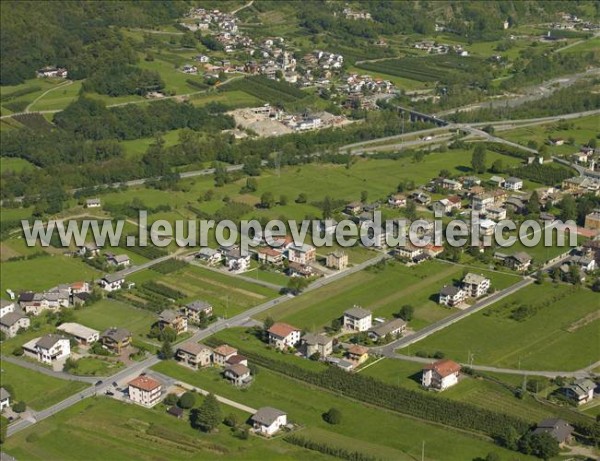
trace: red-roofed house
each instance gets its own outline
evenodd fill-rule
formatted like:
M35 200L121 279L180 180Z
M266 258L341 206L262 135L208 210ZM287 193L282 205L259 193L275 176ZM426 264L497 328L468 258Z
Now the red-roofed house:
M139 376L128 383L129 398L134 402L149 407L153 406L160 401L162 388L161 383L154 379L147 376Z
M279 349L283 350L289 347L293 347L300 341L301 331L300 329L284 323L274 323L268 331L269 344Z
M259 248L257 254L257 258L259 262L263 263L267 263L277 265L281 264L283 261L283 254L281 250L276 249L268 247Z
M237 349L234 348L226 344L217 347L213 349L213 361L216 365L225 366L228 359L237 354Z
M449 359L445 359L425 366L423 369L422 378L422 385L427 388L442 391L458 383L458 378L461 368L459 364Z

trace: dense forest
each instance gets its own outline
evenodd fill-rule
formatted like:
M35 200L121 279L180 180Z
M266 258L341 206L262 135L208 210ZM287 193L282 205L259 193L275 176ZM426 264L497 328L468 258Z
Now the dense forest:
M0 20L0 84L5 85L15 85L35 76L35 70L48 65L67 66L71 78L78 79L118 71L116 76L132 72L128 66L137 62L137 57L131 43L116 29L110 26L148 27L173 21L189 9L190 3L185 1L157 1L147 2L129 1L107 2L81 1L36 1L32 2L2 1ZM143 75L145 79L153 80L147 75Z

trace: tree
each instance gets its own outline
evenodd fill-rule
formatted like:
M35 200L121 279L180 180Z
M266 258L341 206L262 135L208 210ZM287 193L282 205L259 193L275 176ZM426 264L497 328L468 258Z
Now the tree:
M412 319L414 312L414 307L410 305L406 304L408 305L403 305L397 315L400 318L408 322Z
M472 157L471 163L472 167L475 172L480 174L485 172L486 168L485 164L486 158L486 152L485 145L481 144L477 144L473 152Z
M298 294L304 289L308 286L308 281L306 278L302 277L291 277L288 283L287 288L289 292L295 295Z
M307 195L304 193L300 193L295 201L295 202L300 204L307 203Z
M288 201L288 199L286 195L282 194L281 196L280 194L279 203L282 207L283 206L287 205Z
M595 292L600 292L600 278L596 278L593 283L591 287L591 289Z
M536 284L541 285L544 283L545 279L545 273L542 269L538 269L538 270L536 273Z
M528 433L523 436L519 442L519 449L522 453L531 454L542 459L547 460L556 456L559 454L559 443L552 435L546 432L536 433L537 434Z
M323 415L323 419L330 424L335 425L339 424L341 423L342 415L339 409L332 407Z
M577 217L577 208L575 200L572 195L566 194L560 202L559 207L561 210L560 218L563 222L569 220L575 220Z
M333 211L333 205L331 197L328 195L324 198L323 202L322 207L323 214L322 212L323 219L328 219L332 217Z
M498 437L498 443L502 446L508 449L513 451L517 450L519 441L519 434L517 430L512 426L507 426Z
M224 421L224 424L232 428L236 428L239 423L239 421L237 415L233 413L231 413L225 417L223 423Z
M366 203L368 199L368 191L365 190L361 192L361 196L360 200L362 203Z
M275 200L274 196L272 192L266 192L262 194L260 203L261 207L266 208L272 208L275 204Z
M581 283L581 275L579 266L575 264L571 264L569 267L569 279L572 284L576 285L580 285Z
M12 406L13 411L17 413L22 413L26 411L26 403L23 401L19 401L15 403Z
M536 191L534 190L531 195L528 202L527 203L527 210L528 214L538 214L540 211L540 202L539 197Z
M196 395L193 393L188 391L181 395L181 396L178 400L177 404L180 408L185 409L189 409L193 407L195 405L196 401Z
M315 361L319 361L321 359L321 355L319 351L314 352L309 358L310 360Z
M170 342L165 340L162 344L159 354L160 356L163 360L168 360L173 358L174 354L174 352L172 346Z
M8 419L3 416L0 416L0 444L3 444L6 439L7 435L7 431L8 423L9 423Z
M492 164L491 168L491 172L495 174L499 174L504 172L504 168L503 163L501 159L496 159Z
M168 393L164 400L164 404L167 405L171 406L177 404L179 399L178 398L177 394L173 393Z
M266 331L270 329L273 325L274 324L274 320L271 316L267 316L264 321L263 326L263 330Z
M489 452L486 457L485 460L486 461L501 461L501 459L499 455L497 453L493 452Z
M192 415L192 421L195 426L206 432L211 432L220 424L223 418L222 417L220 406L215 396L212 393L206 396L202 404Z
M451 176L451 172L447 169L441 169L439 173L439 177L444 178L448 178Z
M340 318L336 318L332 320L330 326L331 330L335 332L339 332L341 330L342 326L342 322Z
M408 200L404 211L407 218L412 221L416 220L417 216L416 210L417 212L416 203L412 200Z

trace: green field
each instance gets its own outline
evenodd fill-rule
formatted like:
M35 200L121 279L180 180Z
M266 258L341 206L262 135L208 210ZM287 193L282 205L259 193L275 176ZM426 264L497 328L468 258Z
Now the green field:
M212 304L215 315L230 318L254 306L265 302L278 295L275 291L253 283L225 274L218 273L195 265L191 265L179 271L166 275L146 271L133 275L130 280L140 283L150 280L160 283L184 293L186 297L178 302L185 303L199 299L204 300Z
M598 318L588 317L598 310L599 295L583 288L573 291L571 287L561 285L554 287L549 282L543 285L531 285L489 307L439 332L400 352L405 353L414 353L418 351L443 351L447 357L467 363L469 351L474 355L474 364L537 370L577 370L588 366L599 359L600 338L598 334ZM522 321L509 319L510 311L522 304L542 306L536 314ZM560 297L559 301L553 301L553 297Z
M56 378L34 371L27 369L3 360L0 374L2 385L10 385L14 389L16 400L23 400L30 407L38 411L51 406L57 403L87 387L86 383L64 380Z
M370 407L319 389L310 387L262 368L249 388L242 391L224 383L216 368L193 372L173 362L162 362L153 368L182 381L257 408L266 405L273 406L287 412L289 420L306 426L307 430L300 432L307 436L340 443L346 447L350 446L360 451L367 449L369 454L392 460L413 460L421 455L422 442L426 441L426 460L470 460L478 456L484 456L492 450L509 457L508 452L490 443L447 428L443 428L376 408ZM342 424L331 426L323 421L321 414L332 406L342 410Z
M167 414L162 405L150 410L134 405L125 404L103 397L88 399L11 437L3 446L3 450L21 460L94 460L103 461L110 459L115 461L136 459L142 461L172 460L179 461L194 459L199 460L229 459L236 460L256 459L269 460L287 459L300 461L308 458L321 461L329 458L288 444L280 440L266 441L255 436L245 441L232 436L228 427L221 425L215 433L208 435L192 428L186 419L178 420ZM222 407L225 416L232 411L228 407ZM103 447L93 451L92 446ZM239 413L240 421L244 417Z
M108 299L104 299L90 306L80 310L76 311L76 321L90 328L102 331L112 326L125 328L131 331L135 338L146 339L146 336L150 329L152 324L156 322L157 316L149 311L138 309L124 303Z
M48 289L62 283L69 283L81 280L91 280L101 275L101 274L77 258L71 258L60 255L50 255L29 260L6 262L3 263L0 270L1 274L0 288L4 292L7 288L12 289L16 293L29 290L34 291Z
M452 265L433 260L411 268L397 262L390 262L382 272L364 270L346 277L327 286L307 293L280 306L260 315L261 319L268 315L277 320L282 320L298 327L313 330L318 330L330 324L333 319L341 316L343 312L356 304L373 311L375 317L391 318L404 304L411 304L415 309L413 320L409 324L410 328L418 329L452 314L452 310L438 305L437 296L442 286L462 278L464 267ZM492 279L492 285L498 289L504 288L519 280L513 275L477 270Z
M38 99L30 106L29 110L33 112L35 111L56 110L62 110L79 97L82 85L82 81L78 81L58 86L51 91L45 94Z
M26 170L30 170L36 167L25 159L18 158L0 157L0 174L4 174L5 172L12 171L17 173Z
M532 398L528 396L523 399L519 399L506 387L486 379L477 379L464 375L459 384L443 392L442 397L474 404L483 408L511 415L527 420L535 421L550 417L555 414L550 408L538 403ZM368 375L386 382L415 390L421 390L420 381L423 364L392 359L383 359L364 369L361 374ZM522 377L514 375L518 382L517 386L521 384Z

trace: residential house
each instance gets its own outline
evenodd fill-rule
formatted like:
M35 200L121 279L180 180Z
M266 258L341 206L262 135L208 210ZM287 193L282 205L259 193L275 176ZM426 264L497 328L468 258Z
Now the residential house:
M175 405L168 408L167 413L177 418L178 419L182 419L184 415L184 410L177 406Z
M505 205L508 209L511 209L516 213L522 214L526 212L527 207L525 202L523 198L521 197L515 196L511 196L506 200Z
M213 362L217 365L221 366L225 366L228 359L233 356L237 354L238 350L226 344L223 344L213 349Z
M360 332L367 331L371 328L372 324L372 315L371 311L367 310L355 305L354 307L345 311L343 315L343 328L347 330L357 331Z
M210 264L215 264L219 263L222 259L222 255L220 251L207 247L203 247L205 248L201 248L195 256L195 258L202 260Z
M196 369L210 365L213 354L212 349L202 344L193 341L189 341L177 346L177 350L175 356L176 360L193 368Z
M115 266L119 266L128 267L130 264L130 259L128 255L123 254L119 255L115 255L111 253L110 253L106 255L106 260L109 265Z
M4 387L0 387L0 411L3 411L5 408L10 407L11 403L10 402L11 395Z
M395 256L401 259L409 261L413 261L424 252L423 248L415 246L409 243L404 244L406 245L399 246L395 248L393 252Z
M596 382L595 384L592 380L585 378L575 380L572 384L564 386L561 390L566 397L574 401L577 405L581 405L590 402L594 397L594 393L596 386Z
M100 336L100 341L103 346L114 353L119 354L126 348L130 346L132 339L132 335L129 330L123 328L111 327L104 331Z
M561 190L576 194L593 193L597 195L600 193L600 178L584 176L575 176L577 177L569 178L562 181Z
M472 209L481 212L485 212L488 208L493 206L495 202L493 194L484 193L482 194L478 194L472 197Z
M128 383L128 392L130 400L138 404L148 407L152 407L160 401L162 392L162 386L160 382L148 376L143 375L137 377Z
M392 194L388 199L388 204L393 207L396 208L405 207L407 203L407 199L405 195L401 194Z
M73 282L70 286L70 290L71 294L91 293L91 289L89 283L85 281L79 281L77 282Z
M67 69L48 66L37 71L37 78L60 78L65 79L68 75Z
M229 366L239 364L246 366L248 366L248 359L241 355L237 354L230 357L226 360L226 366Z
M0 318L9 313L15 311L15 305L14 301L9 301L2 299L0 299Z
M497 222L506 219L507 215L507 212L505 208L498 207L492 206L493 207L489 207L485 210L485 214L487 218L493 220Z
M406 329L407 323L403 319L397 318L379 324L372 328L368 333L371 338L376 341L387 338L388 336L395 337L402 334Z
M79 248L78 252L80 256L91 257L95 257L99 255L100 253L100 248L94 244L92 243L87 243L80 247Z
M283 427L287 425L287 416L285 412L271 407L262 407L251 417L251 421L254 431L263 435L271 436L278 432Z
M87 199L85 203L86 208L97 208L101 207L101 200L98 198L94 198L90 199Z
M182 72L188 74L196 74L198 71L197 67L189 64L185 64L182 68Z
M441 182L441 187L448 190L455 191L459 191L462 189L462 185L460 182L447 178L443 178Z
M549 141L550 144L554 146L559 146L564 145L565 141L563 138L550 138Z
M348 214L356 214L363 210L363 204L360 202L352 202L348 204L345 207L344 211Z
M411 194L411 198L417 203L417 205L425 206L429 205L431 201L431 197L428 195L422 192L413 192L415 193Z
M534 434L547 433L549 434L558 441L560 446L563 446L572 440L573 427L567 422L561 419L552 418L541 421L533 432Z
M200 300L196 300L187 304L183 308L183 313L187 318L189 322L196 323L200 323L203 317L208 317L212 315L213 311L213 307L208 302Z
M0 318L0 330L9 338L16 336L18 332L22 329L26 329L30 327L30 319L21 312L9 312Z
M455 307L461 304L465 300L466 294L464 290L459 287L451 285L446 285L440 290L439 297L439 304L444 305L448 307Z
M343 270L347 268L348 264L348 256L346 252L338 250L328 254L326 260L326 267L331 268L338 270Z
M31 314L35 316L40 315L43 311L48 310L56 312L62 307L69 307L70 294L68 289L48 292L38 293L26 292L21 294L19 298L19 304L26 314Z
M301 334L301 330L295 327L285 323L277 322L270 327L267 332L269 345L273 346L278 349L283 350L291 347L295 347L300 340Z
M314 275L314 270L312 266L305 265L293 262L289 262L287 270L287 274L290 276L309 277Z
M249 384L252 379L250 369L246 366L242 364L234 364L226 367L223 372L224 377L236 386L240 386Z
M257 250L257 258L260 263L266 264L281 265L283 262L283 253L281 250L268 247L262 247Z
M598 210L594 210L594 211L586 215L585 218L584 227L588 229L596 230L600 230L600 211Z
M312 245L304 244L299 245L293 244L288 250L288 258L290 262L294 262L303 265L307 265L312 262L316 261L316 249Z
M510 268L517 271L522 272L528 270L531 264L532 258L531 256L524 252L518 252L506 257L505 264Z
M475 176L466 176L468 177L461 178L462 183L464 188L470 189L471 188L475 186L479 186L481 183L481 179Z
M455 209L459 210L462 206L460 197L456 196L450 196L450 197L442 199L433 203L432 207L433 211L437 214L446 214L450 213Z
M78 323L66 322L58 326L57 329L62 332L69 336L73 337L79 344L89 345L99 340L99 331L92 329Z
M116 274L107 274L98 282L102 289L109 292L115 291L121 289L123 284L125 280L123 276Z
M503 177L497 176L493 176L487 181L497 187L503 187L505 182L505 180Z
M300 349L304 356L308 358L318 352L322 360L327 357L333 352L333 339L323 334L306 333L301 339Z
M595 259L589 256L585 255L574 255L570 256L566 262L569 265L575 265L579 267L582 271L587 272L592 272L597 268Z
M238 246L233 246L226 248L221 248L224 257L225 263L229 270L236 272L241 272L245 271L249 268L250 264L250 253L243 254L241 250Z
M369 357L368 353L369 349L366 347L358 345L352 345L347 349L346 354L348 359L353 362L355 367L365 362Z
M524 181L519 178L514 177L510 177L504 182L503 186L505 189L514 191L521 190L523 187L523 182Z
M477 298L486 294L490 288L490 280L482 275L479 275L471 273L467 273L462 281L462 289L466 292L466 296L474 298Z
M432 258L434 258L445 251L443 246L437 246L431 243L429 243L423 247L423 251L426 256Z
M422 372L422 386L426 388L442 391L458 383L458 379L461 368L459 364L449 359L444 359L425 366Z
M36 338L26 343L23 347L24 354L39 361L50 365L59 360L66 359L70 354L70 340L63 336L54 334L48 334L40 338Z
M494 234L494 231L497 225L498 224L494 221L486 218L487 219L483 219L479 220L479 231L482 236L490 236Z
M159 314L158 325L161 330L167 327L172 328L178 335L186 332L188 325L188 320L186 316L182 313L177 311L171 310L164 310Z

